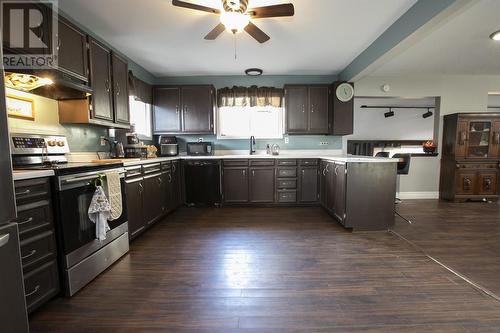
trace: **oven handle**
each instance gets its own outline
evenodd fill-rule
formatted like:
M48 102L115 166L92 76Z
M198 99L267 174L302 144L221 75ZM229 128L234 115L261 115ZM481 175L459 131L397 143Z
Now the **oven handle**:
M87 176L74 178L66 179L62 181L63 184L66 183L70 184L73 183L88 180L92 180L98 178L98 175L93 175L91 176ZM124 173L120 173L120 178L124 178Z

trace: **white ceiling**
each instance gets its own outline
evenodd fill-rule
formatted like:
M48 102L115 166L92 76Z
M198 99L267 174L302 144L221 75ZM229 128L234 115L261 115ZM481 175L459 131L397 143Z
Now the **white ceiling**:
M370 75L406 75L411 74L454 75L467 74L486 75L500 75L500 42L494 42L488 37L491 33L500 29L500 0L480 0L466 10L442 25L425 37L374 71Z
M233 37L228 33L223 33L216 41L207 41L202 38L219 22L217 15L174 7L169 0L58 0L61 9L156 76L217 75L241 75L247 67L261 67L266 74L283 75L330 75L338 73L416 2L415 0L250 0L251 7L291 2L295 5L295 17L254 20L256 24L272 38L266 44L260 44L244 33L238 34L236 39L238 59L234 59ZM185 0L220 8L220 0Z

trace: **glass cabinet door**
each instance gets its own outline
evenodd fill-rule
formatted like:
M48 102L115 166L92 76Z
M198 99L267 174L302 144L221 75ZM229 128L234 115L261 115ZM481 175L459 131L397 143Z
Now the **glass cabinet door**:
M491 131L491 122L487 121L470 121L468 128L468 137L467 158L488 158L489 149L491 142L490 143Z

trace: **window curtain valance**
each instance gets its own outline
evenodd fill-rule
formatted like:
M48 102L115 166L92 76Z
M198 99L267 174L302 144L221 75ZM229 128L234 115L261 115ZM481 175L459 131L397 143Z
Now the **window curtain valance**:
M218 89L217 94L217 103L218 107L257 107L255 106L263 107L268 106L277 107L281 107L284 93L283 89L271 87L259 87L255 86L247 87L243 87L233 86L232 88L226 87L227 88Z
M152 104L153 102L153 97L152 86L134 76L131 70L129 70L128 80L129 86L129 96L134 96L136 100L141 101L145 103Z

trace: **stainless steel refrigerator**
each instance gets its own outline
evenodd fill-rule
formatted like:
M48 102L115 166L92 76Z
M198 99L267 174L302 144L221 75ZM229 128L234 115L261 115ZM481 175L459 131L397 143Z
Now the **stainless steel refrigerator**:
M0 69L0 188L0 331L8 333L25 333L29 332L20 252L18 231L18 227L16 223L8 223L16 217L15 199L12 175L12 169L9 142L5 96L3 60ZM0 59L3 59L1 47L0 49Z

